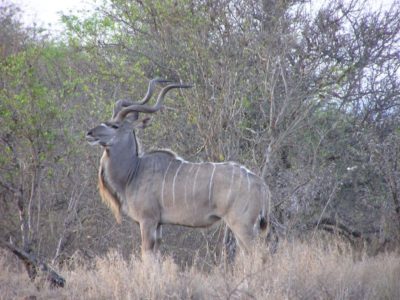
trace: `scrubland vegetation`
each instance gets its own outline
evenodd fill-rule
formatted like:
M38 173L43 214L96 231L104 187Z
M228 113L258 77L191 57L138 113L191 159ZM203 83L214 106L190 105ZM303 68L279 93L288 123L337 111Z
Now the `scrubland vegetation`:
M42 299L178 298L301 299L399 299L400 191L400 6L397 0L384 10L372 9L361 0L348 1L332 0L312 9L312 1L222 0L133 1L105 0L93 12L68 14L62 17L66 30L54 37L38 26L26 27L21 22L21 10L12 1L2 0L0 10L0 244L0 298L19 299L32 296ZM163 257L157 265L142 263L138 258L140 235L137 225L125 217L119 226L98 195L96 179L101 150L89 147L84 139L87 130L110 118L116 99L139 101L145 94L148 80L157 77L194 84L193 89L168 93L163 112L154 115L150 126L137 132L142 152L167 147L189 161L234 161L244 165L265 180L272 194L271 228L280 241L273 256L262 244L254 256L240 258L231 266L220 263L224 226L195 230L166 225L161 252ZM64 288L52 289L39 273L39 261L51 265L65 280ZM25 269L14 253L37 259ZM327 234L324 240L316 237Z
M22 299L28 296L34 296L38 299L398 299L400 295L400 255L384 253L374 257L362 255L355 258L353 253L344 243L332 241L324 246L320 241L304 242L283 242L272 256L263 245L258 245L253 255L238 258L233 265L210 265L199 257L194 258L194 266L178 266L171 257L164 257L157 263L144 263L135 256L125 259L115 250L95 259L91 263L71 260L69 267L63 268L62 272L66 279L67 283L64 289L50 289L47 283L40 282L31 283L24 270L19 269L13 258L8 255L2 256L0 264L2 269L0 283L2 292L1 299Z

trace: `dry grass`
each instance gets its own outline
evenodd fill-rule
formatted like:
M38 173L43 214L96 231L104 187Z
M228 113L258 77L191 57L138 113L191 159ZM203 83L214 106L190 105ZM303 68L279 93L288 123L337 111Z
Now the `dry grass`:
M39 299L400 299L400 256L396 254L384 254L374 257L364 257L356 261L353 259L354 255L340 243L336 242L330 247L317 242L311 243L294 242L281 244L277 252L272 256L258 245L254 254L246 257L239 257L232 266L220 265L206 268L198 257L194 266L184 268L179 266L170 257L162 258L158 264L145 263L133 256L128 263L117 252L111 252L105 257L99 258L90 266L80 266L61 271L67 282L66 288L53 290L41 283L30 283L27 277L9 255L0 256L0 299L23 299L29 296L35 296Z

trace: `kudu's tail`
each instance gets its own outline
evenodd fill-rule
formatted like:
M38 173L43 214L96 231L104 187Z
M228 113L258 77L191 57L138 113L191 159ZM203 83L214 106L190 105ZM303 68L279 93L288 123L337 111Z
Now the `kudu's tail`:
M269 217L270 213L271 199L271 195L269 190L266 185L265 188L265 192L263 206L258 219L258 225L261 232L261 235L265 237L268 235L270 226L270 219Z
M269 230L270 227L268 214L263 214L263 212L260 212L260 214L258 218L258 225L260 237L264 238L268 236Z
M268 229L268 223L267 219L263 216L260 216L259 226L262 231L264 231Z

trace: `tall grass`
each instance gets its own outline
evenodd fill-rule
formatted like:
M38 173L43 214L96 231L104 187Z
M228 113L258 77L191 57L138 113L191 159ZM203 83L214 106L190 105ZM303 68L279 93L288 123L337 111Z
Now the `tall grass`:
M197 258L192 266L183 267L178 265L169 257L161 258L158 263L144 262L134 256L128 261L124 260L120 254L114 251L104 257L100 257L90 264L81 264L60 271L68 282L65 288L52 290L42 282L30 283L24 271L15 264L10 263L11 255L0 256L0 299L22 299L29 296L35 296L39 299L400 299L400 255L392 253L371 257L366 256L356 260L351 250L338 242L328 246L319 242L287 242L281 243L275 254L271 254L263 246L257 245L253 254L245 256L239 256L232 265L221 264L205 268L201 258Z

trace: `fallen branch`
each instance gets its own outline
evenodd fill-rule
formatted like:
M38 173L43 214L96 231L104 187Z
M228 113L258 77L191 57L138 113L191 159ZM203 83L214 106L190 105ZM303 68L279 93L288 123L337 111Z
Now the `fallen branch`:
M342 235L346 236L348 239L355 238L360 238L362 237L362 233L358 231L350 229L350 228L339 222L333 219L329 218L324 218L319 221L319 222L314 224L315 228L320 228L327 231L332 232L337 232Z
M45 263L40 260L33 254L29 253L2 239L0 239L0 247L4 248L10 251L16 255L24 264L27 270L29 276L32 281L36 278L38 274L38 270L45 275L46 280L50 282L50 287L64 287L65 283L65 279L58 274L51 268Z

